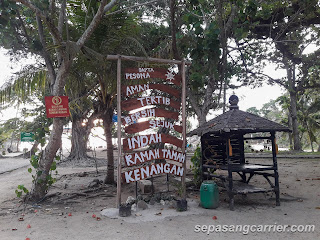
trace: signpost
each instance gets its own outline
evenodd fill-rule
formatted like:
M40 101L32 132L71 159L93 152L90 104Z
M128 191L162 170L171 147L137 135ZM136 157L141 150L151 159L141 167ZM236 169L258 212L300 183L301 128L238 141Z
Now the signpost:
M182 187L185 188L185 178L186 160L185 162L186 128L185 117L186 105L185 64L191 64L184 61L150 58L143 58L130 56L108 55L107 60L117 60L117 97L118 141L119 151L118 155L117 200L117 207L120 207L121 201L121 181L128 183L137 181L161 174L173 174L182 177ZM175 64L179 66L179 74L170 69L162 68L142 67L126 69L122 76L121 71L121 62L124 60L159 63L166 64ZM121 124L125 125L125 132L128 134L136 134L126 137L121 144ZM147 134L135 135L146 130L153 132L152 134ZM126 165L126 171L122 172L122 164L123 159ZM164 128L165 132L158 133L156 130L160 128ZM164 160L162 163L155 163L156 158ZM186 199L186 191L183 189L183 194L182 198ZM181 125L175 121L181 120ZM124 77L123 83L120 77ZM180 137L176 137L177 134L181 134ZM176 136L171 135L173 132Z

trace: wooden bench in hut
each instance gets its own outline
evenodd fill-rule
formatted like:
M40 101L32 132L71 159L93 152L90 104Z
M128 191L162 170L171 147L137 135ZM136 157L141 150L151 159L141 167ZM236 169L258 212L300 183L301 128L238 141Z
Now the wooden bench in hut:
M201 143L202 159L201 163L202 175L203 180L218 178L222 180L228 193L230 210L234 210L234 195L239 194L243 194L265 192L274 192L276 196L276 205L280 206L279 176L277 162L277 146L275 136L276 131L290 131L290 129L282 125L250 113L239 110L238 103L238 96L232 95L229 100L230 106L230 110L206 123L189 133L188 136L196 135L201 136ZM244 146L244 142L249 140L266 140L271 143L272 153L272 162L269 164L251 164L245 159ZM262 188L249 185L250 179L256 175L264 176L270 186ZM238 174L241 178L241 182L234 180L233 174ZM220 175L215 172L218 170L227 172ZM260 136L252 137L253 133L262 133Z

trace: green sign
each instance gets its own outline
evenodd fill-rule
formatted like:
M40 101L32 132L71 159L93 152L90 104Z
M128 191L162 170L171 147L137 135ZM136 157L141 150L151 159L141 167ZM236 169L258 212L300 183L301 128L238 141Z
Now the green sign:
M21 132L20 138L21 142L33 142L34 140L34 133L30 132Z

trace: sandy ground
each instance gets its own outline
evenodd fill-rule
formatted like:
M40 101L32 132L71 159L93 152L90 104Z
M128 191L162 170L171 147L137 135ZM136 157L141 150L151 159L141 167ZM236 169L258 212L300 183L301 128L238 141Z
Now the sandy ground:
M58 168L57 181L49 191L51 197L40 203L25 205L16 197L14 191L19 184L25 184L26 188L31 188L31 176L27 171L28 166L17 169L18 164L26 164L25 159L13 158L0 158L0 240L40 240L53 239L57 240L122 239L254 239L320 239L320 171L319 173L320 159L291 159L279 158L279 164L281 200L281 206L276 207L273 194L252 194L245 197L239 196L235 197L235 211L229 210L225 192L220 193L220 208L208 210L199 207L199 191L188 191L188 212L178 212L167 204L163 205L157 203L145 210L133 211L132 216L124 218L118 216L115 207L116 186L101 184L94 188L87 188L93 179L103 180L106 172L104 157L106 153L101 151L98 155L98 174L96 171L95 162L91 160L88 164L72 163L63 163ZM206 226L240 225L269 225L275 226L284 225L307 225L315 225L315 232L272 232L251 232L242 234L246 231L234 232L212 232L207 234ZM122 199L126 199L130 195L135 197L134 184L124 185ZM156 189L160 191L167 188L163 177L156 180ZM255 177L252 182L262 186L265 182ZM204 226L205 232L196 232L196 225ZM171 183L170 189L174 190L175 183ZM13 166L10 171L9 165ZM169 193L175 194L175 191Z

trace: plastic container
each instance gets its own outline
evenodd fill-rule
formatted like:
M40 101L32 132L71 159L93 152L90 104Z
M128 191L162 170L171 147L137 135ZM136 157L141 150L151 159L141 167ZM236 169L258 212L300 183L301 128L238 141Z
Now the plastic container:
M218 207L219 205L219 191L218 187L215 182L211 180L207 180L202 183L200 189L200 203L203 208L210 209L214 209Z

